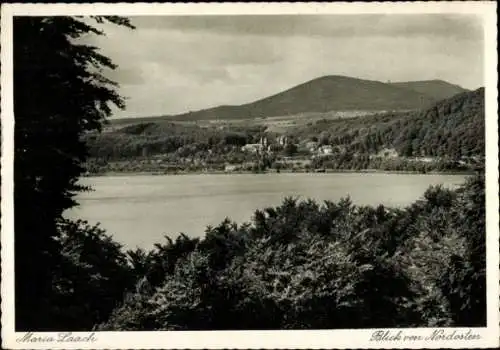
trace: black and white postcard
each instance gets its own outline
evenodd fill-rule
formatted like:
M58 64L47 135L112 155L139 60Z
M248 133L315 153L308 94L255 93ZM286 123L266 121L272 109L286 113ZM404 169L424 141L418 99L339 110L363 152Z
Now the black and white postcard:
M2 347L10 349L164 349L239 348L243 349L396 348L493 348L499 346L499 242L496 2L490 1L457 2L302 3L8 4L1 6L1 299Z

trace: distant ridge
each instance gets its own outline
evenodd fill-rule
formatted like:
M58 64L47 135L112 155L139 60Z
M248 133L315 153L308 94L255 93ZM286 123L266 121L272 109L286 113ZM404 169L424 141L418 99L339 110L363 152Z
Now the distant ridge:
M267 117L295 115L310 112L349 111L357 110L362 111L407 110L419 109L428 107L437 101L468 90L455 85L439 80L420 81L412 82L384 83L379 81L367 80L337 75L331 75L317 78L271 96L249 103L235 106L225 105L182 114L140 118L142 121L167 119L184 121L211 120L249 119ZM133 117L126 120L132 121Z
M442 80L426 80L422 81L396 82L390 84L397 87L407 88L416 92L425 94L433 99L438 100L446 99L458 94L469 91L457 85L452 84Z

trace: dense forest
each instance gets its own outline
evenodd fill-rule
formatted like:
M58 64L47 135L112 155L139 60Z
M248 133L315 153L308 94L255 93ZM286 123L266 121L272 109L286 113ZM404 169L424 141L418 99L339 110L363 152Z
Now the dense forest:
M350 119L332 120L324 120L304 128L294 130L293 135L310 138L320 135L321 142L334 145L344 146L356 152L365 153L376 153L385 148L394 148L400 156L434 156L458 159L462 157L483 156L485 151L484 136L484 87L474 91L462 93L441 101L430 108L422 111L402 113L388 113Z
M484 89L462 93L439 102L429 109L415 112L397 112L338 119L321 119L303 126L291 127L285 134L268 131L265 125L245 126L241 125L219 126L201 126L169 122L143 123L128 126L100 134L89 134L84 137L90 151L91 159L87 166L88 172L95 173L110 171L166 171L170 169L189 171L224 169L224 164L243 164L247 162L262 162L262 157L245 153L240 148L247 143L256 143L264 136L272 142L277 136L284 135L295 145L295 149L275 147L272 152L266 154L264 159L269 169L286 168L284 157L306 158L312 161L303 170L324 168L350 170L371 169L420 171L418 172L473 170L481 167L484 159ZM331 154L315 158L307 146L311 143L333 146Z

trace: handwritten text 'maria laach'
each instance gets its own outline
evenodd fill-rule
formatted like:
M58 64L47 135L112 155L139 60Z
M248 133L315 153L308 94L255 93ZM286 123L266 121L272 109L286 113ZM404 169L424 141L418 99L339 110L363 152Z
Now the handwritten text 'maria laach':
M93 342L97 341L96 333L92 333L85 335L80 334L76 335L72 332L66 332L58 333L55 335L50 335L36 334L32 332L28 332L15 340L19 343L32 343L63 342L69 343L74 342Z

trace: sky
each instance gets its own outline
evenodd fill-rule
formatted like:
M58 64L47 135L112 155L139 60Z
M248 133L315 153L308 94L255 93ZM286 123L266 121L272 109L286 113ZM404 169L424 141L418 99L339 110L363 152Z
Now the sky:
M103 26L107 36L86 36L82 41L100 47L103 54L111 58L119 67L114 71L105 72L107 76L120 84L119 93L126 98L127 109L123 111L115 111L114 117L133 117L175 114L223 105L235 105L254 101L324 75L341 75L386 82L440 79L472 90L483 85L484 66L483 29L480 18L473 15L411 14L371 15L266 15L130 17L135 30L109 25Z

